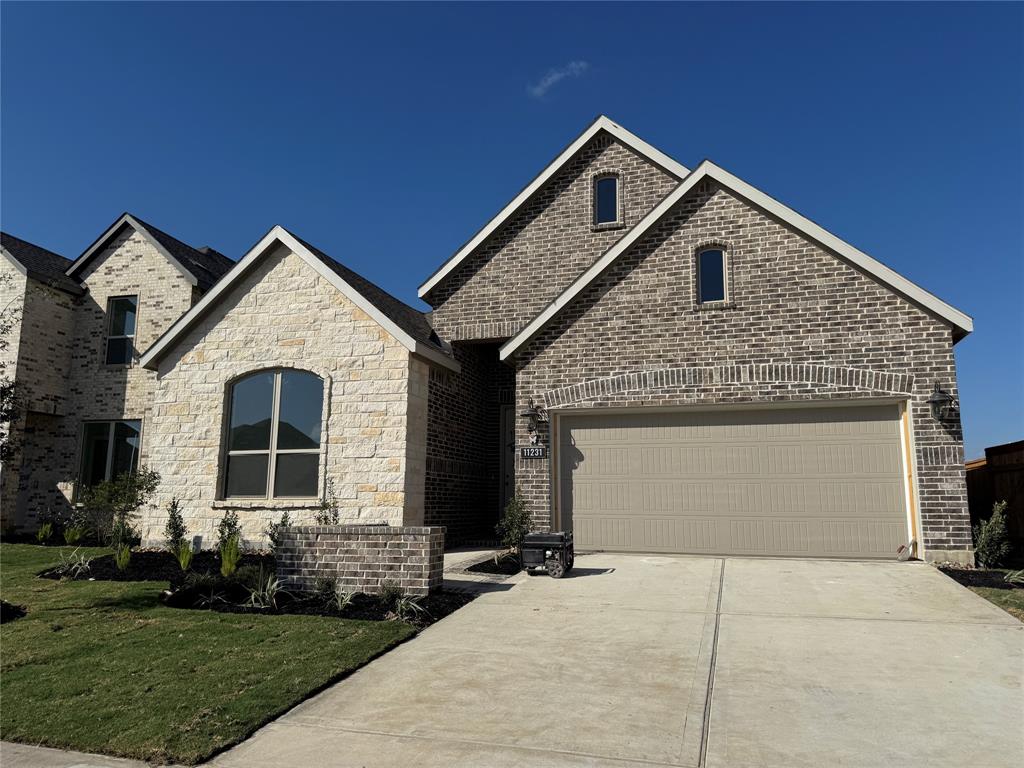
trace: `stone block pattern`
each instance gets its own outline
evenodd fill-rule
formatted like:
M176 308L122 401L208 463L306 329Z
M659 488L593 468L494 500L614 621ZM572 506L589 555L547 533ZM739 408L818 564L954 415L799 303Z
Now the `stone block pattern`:
M223 464L221 457L230 385L239 377L262 369L294 368L312 372L325 382L318 498L325 497L329 478L344 523L421 524L425 452L409 442L425 444L427 367L297 255L280 246L253 267L179 342L159 365L159 382L145 439L151 467L163 475L156 508L144 520L143 541L159 540L171 498L179 498L191 535L203 535L204 544L213 540L218 522L229 509L238 513L247 542L263 542L266 525L287 511L293 524L311 524L320 499L221 499Z
M522 350L516 361L517 409L534 399L554 409L623 406L662 406L888 398L909 400L923 545L928 559L967 558L971 544L962 459L962 436L958 416L939 424L925 403L935 381L957 397L956 373L950 327L746 203L707 182L671 211ZM729 258L730 294L727 305L711 308L697 304L695 258L697 250L710 242L724 247ZM552 506L549 461L531 460L517 463L517 477L541 529L558 517ZM524 424L517 424L517 444L528 441Z
M597 135L513 216L424 298L433 306L432 323L444 339L455 340L507 338L532 319L554 297L673 189L678 180L603 133ZM609 171L619 172L624 206L624 226L616 228L598 228L593 225L592 192L594 175Z
M443 527L354 526L297 526L284 529L275 554L278 575L290 590L307 591L314 589L318 579L329 579L338 583L343 590L373 594L379 593L386 582L393 582L407 595L424 596L442 585L445 532Z

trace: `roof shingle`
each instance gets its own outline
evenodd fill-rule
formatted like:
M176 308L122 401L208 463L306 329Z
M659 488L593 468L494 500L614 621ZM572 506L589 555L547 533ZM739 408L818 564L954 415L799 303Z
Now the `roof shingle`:
M64 273L72 265L71 261L53 252L7 233L0 233L0 244L26 271L29 277L49 285L54 288L76 295L81 295L84 291L78 282Z

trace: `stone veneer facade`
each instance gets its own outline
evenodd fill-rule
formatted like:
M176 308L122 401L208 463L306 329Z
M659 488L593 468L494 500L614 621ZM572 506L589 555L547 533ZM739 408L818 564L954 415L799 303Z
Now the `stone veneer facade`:
M162 477L155 512L145 518L144 541L157 542L161 538L168 502L179 498L190 534L203 536L204 546L214 540L217 524L229 509L238 513L246 541L262 543L266 526L287 511L294 525L311 523L320 500L247 500L222 498L222 454L229 387L237 378L263 369L292 368L313 372L324 381L324 408L319 477L323 499L330 479L343 523L386 523L390 525L422 525L427 406L428 364L410 352L305 262L282 246L246 273L159 363L159 383L144 438L146 460Z
M380 593L386 584L396 585L405 595L424 596L441 586L443 577L444 528L440 527L350 526L296 526L285 529L275 552L277 572L287 588L299 591L312 591L320 579L331 580L342 590L373 594Z

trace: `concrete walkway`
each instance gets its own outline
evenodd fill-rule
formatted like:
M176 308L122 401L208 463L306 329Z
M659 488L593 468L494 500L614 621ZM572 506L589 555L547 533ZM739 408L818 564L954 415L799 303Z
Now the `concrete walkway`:
M687 766L771 768L836 765L1017 766L1024 751L1024 625L923 564L594 555L580 557L570 579L520 575L481 595L470 605L264 728L251 739L214 760L222 768L298 765L379 766Z

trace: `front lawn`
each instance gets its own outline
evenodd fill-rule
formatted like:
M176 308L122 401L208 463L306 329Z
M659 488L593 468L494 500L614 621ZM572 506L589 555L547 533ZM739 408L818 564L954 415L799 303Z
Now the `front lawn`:
M1004 581L1010 569L1000 568L985 569L981 568L967 568L943 567L939 569L948 576L995 605L1009 613L1024 623L1024 587Z
M158 761L196 763L237 742L305 698L414 634L413 627L398 621L361 621L306 615L247 615L167 608L157 601L161 582L55 581L35 577L73 549L0 543L0 598L28 609L25 615L0 626L0 681L5 705L0 710L0 737L9 740ZM83 550L88 555L104 554L106 550Z

